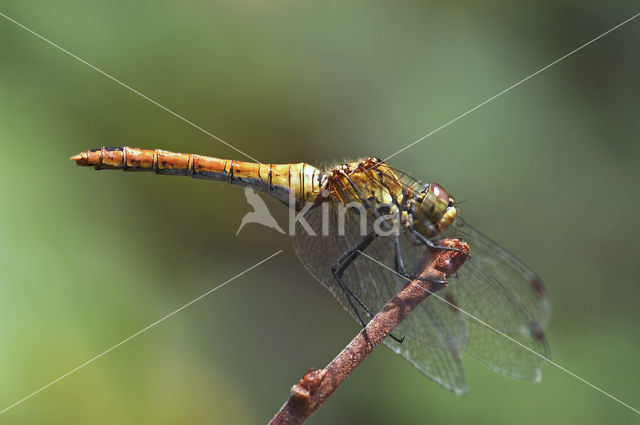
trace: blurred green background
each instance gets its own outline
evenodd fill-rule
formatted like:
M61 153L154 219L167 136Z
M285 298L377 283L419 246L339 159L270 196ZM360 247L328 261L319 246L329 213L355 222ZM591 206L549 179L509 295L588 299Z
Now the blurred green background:
M282 254L0 416L0 424L265 424L285 400L290 387L310 367L322 367L359 331L357 326L299 264L285 235L251 224L236 238L240 217L250 210L241 190L212 182L76 168L67 157L90 147L127 145L244 159L237 153L6 20L0 19L0 324L0 410L278 250ZM318 164L366 155L385 157L638 12L633 2L518 1L462 2L278 1L22 1L2 1L1 11L263 162L308 162ZM554 361L635 406L640 406L638 245L640 94L640 23L637 19L394 158L390 164L426 181L438 181L461 201L465 218L533 266L547 282L555 308L548 333ZM485 424L639 423L637 415L556 368L547 365L542 383L534 385L513 381L466 360L470 393L458 398L434 384L389 350L380 348L367 359L311 420L309 424L468 423ZM267 200L282 223L287 211Z

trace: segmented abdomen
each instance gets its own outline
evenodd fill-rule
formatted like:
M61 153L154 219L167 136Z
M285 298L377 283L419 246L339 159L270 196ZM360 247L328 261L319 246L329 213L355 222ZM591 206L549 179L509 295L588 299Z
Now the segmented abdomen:
M248 187L267 193L289 206L291 193L295 202L295 208L299 209L305 202L313 201L319 193L327 177L316 168L305 163L289 164L263 164L217 158L193 154L178 153L156 149L143 149L127 147L103 147L83 152L71 158L80 166L93 166L97 169L120 169L126 171L151 171L157 174L189 176L193 178L227 182L236 185Z

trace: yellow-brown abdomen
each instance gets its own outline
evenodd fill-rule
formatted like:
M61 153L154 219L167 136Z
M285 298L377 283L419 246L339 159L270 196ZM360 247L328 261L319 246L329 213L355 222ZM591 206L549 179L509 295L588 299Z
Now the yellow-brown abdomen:
M291 194L295 204L290 206L298 209L305 203L315 199L325 182L324 174L317 169L305 163L289 164L263 164L223 159L193 154L177 153L158 149L154 150L125 147L104 147L83 152L70 158L81 166L92 166L96 169L120 169L126 171L151 171L157 174L189 176L194 178L228 182L235 185L246 186L269 194L289 206Z

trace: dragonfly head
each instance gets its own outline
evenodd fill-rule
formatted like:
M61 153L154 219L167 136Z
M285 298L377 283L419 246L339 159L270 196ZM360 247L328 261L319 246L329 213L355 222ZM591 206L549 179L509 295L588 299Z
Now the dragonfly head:
M438 183L430 183L418 196L414 216L415 221L414 224L415 228L426 237L432 237L445 230L450 223L455 219L457 211L455 207L455 200L447 194L447 193Z

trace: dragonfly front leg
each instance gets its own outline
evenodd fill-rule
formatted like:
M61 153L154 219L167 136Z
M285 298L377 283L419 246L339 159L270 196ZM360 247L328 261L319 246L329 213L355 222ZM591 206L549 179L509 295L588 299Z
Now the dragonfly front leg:
M434 242L427 238L415 229L412 227L408 227L409 232L418 239L419 242L434 250L453 251L463 253L467 258L471 258L469 254L459 249L445 246L437 245Z
M395 271L409 281L412 280L417 280L424 281L436 284L446 285L447 281L444 279L436 279L407 273L404 264L400 242L400 234L394 235L395 259ZM447 247L441 247L441 249L445 249ZM430 240L429 242L433 244Z

